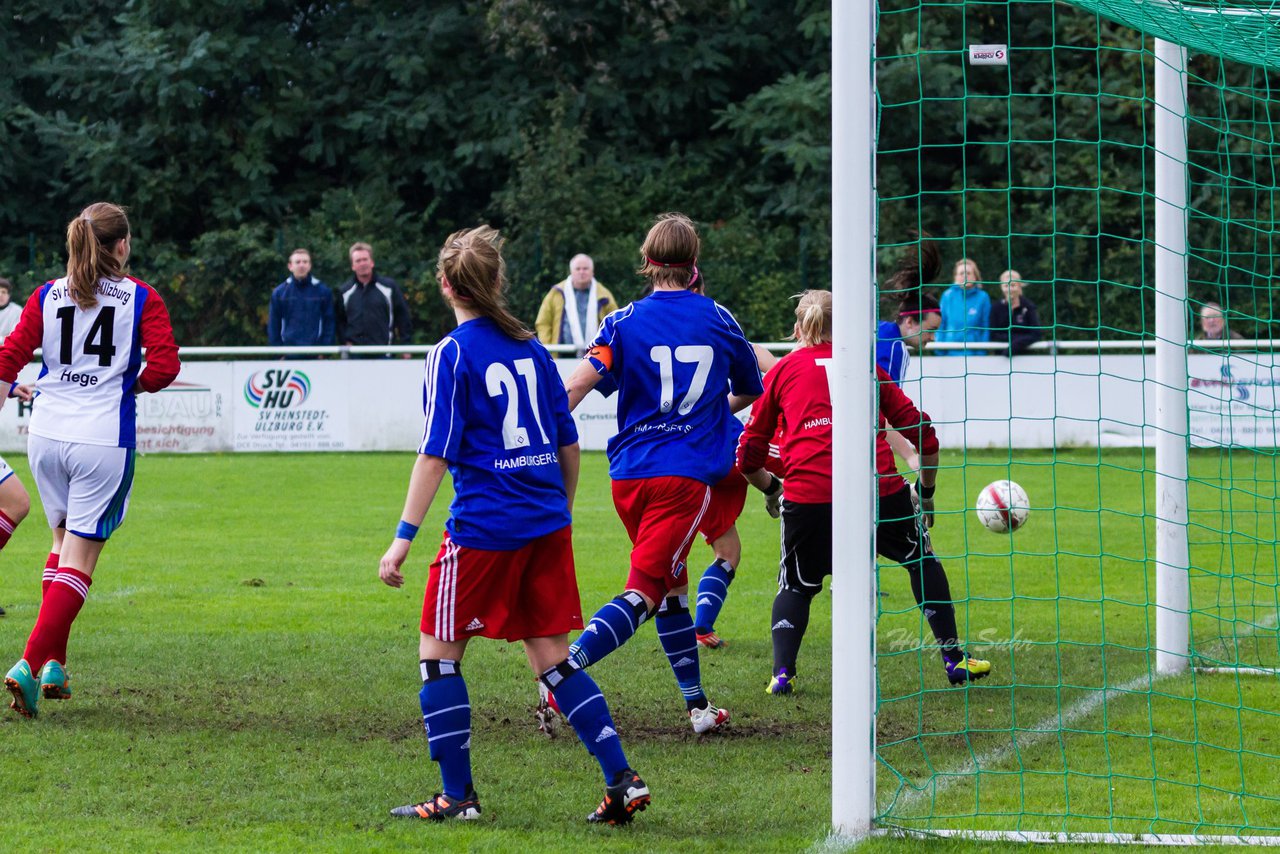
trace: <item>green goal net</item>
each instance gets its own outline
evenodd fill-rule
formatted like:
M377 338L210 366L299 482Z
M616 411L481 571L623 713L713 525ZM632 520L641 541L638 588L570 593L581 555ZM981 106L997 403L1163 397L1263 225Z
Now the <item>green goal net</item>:
M924 291L942 297L961 258L977 262L979 289L997 304L1003 278L1017 279L1038 310L1038 343L1014 355L969 330L915 358L902 387L933 419L943 445L933 546L948 574L960 630L970 654L993 662L991 677L957 689L948 686L931 633L899 566L878 565L876 825L903 832L1097 841L1280 842L1280 611L1277 368L1272 348L1275 318L1277 125L1280 110L1280 3L1184 3L1161 0L990 3L883 0L877 37L877 203L880 270L888 269L927 232L942 250L942 276ZM1010 536L987 531L971 508L985 484L1006 478L1023 485L1033 508L1027 525ZM1185 84L1185 106L1157 106L1157 77ZM881 291L884 319L892 319L905 293ZM1174 184L1158 183L1159 158L1173 168ZM1161 112L1174 120L1175 134L1156 135Z

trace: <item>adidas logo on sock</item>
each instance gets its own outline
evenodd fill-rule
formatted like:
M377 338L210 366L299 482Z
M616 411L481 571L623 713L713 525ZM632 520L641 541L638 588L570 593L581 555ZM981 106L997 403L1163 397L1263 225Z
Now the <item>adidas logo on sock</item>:
M772 626L772 630L787 629L795 629L794 625L784 618L780 620Z
M594 633L592 634L598 634L598 630L594 621L593 621L587 625L584 632Z
M682 657L679 661L675 662L674 667L680 667L689 665L695 663L695 661L687 657Z
M465 742L461 745L459 749L464 750L469 750L471 747L471 740L470 735Z
M600 732L595 740L598 743L608 739L617 737L616 731L611 727L606 725Z
M709 598L704 597L697 600L696 604L699 606L708 605L712 604Z
M477 618L473 618L471 622L465 627L464 631L478 631L484 628L484 623Z

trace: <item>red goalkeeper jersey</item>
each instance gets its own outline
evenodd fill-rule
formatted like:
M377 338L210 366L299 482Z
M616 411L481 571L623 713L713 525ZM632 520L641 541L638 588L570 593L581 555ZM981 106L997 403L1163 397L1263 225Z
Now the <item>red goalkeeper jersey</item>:
M878 494L883 497L899 491L907 484L898 472L894 454L885 436L886 425L895 429L910 441L921 455L937 453L939 446L935 431L927 414L920 411L885 371L877 366L876 371L878 384L879 414L876 447Z
M755 401L738 450L740 471L747 472L766 467L771 442L781 426L780 454L785 497L791 501L808 504L830 503L832 499L831 475L832 419L830 395L826 366L831 362L832 346L828 343L796 350L779 361L765 376L763 395Z
M802 348L785 357L765 377L765 393L756 401L739 447L739 468L746 473L764 467L776 428L782 427L781 457L786 498L799 503L829 503L832 499L831 475L832 417L826 366L830 364L831 344ZM880 496L896 493L905 486L905 480L898 474L894 455L883 433L886 424L900 431L924 455L938 452L937 437L927 415L921 412L882 369L876 368L879 396L878 428L876 439L877 485Z

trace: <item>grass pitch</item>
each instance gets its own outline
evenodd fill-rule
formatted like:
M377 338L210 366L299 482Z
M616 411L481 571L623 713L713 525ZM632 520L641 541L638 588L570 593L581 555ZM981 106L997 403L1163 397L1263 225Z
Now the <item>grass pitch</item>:
M485 816L461 827L390 820L387 808L424 798L440 787L421 732L416 647L422 588L448 503L442 494L420 536L401 592L380 584L375 567L398 519L412 455L144 456L127 523L108 546L71 642L72 701L42 703L39 721L0 715L0 824L7 838L51 850L393 850L413 848L488 851L796 851L822 845L829 827L830 597L818 597L801 659L800 693L784 700L765 696L778 532L753 493L741 523L745 559L717 629L732 645L703 656L704 682L712 699L734 712L730 732L700 739L691 732L673 679L651 628L592 670L610 702L630 759L652 787L655 804L628 829L589 828L583 820L601 796L598 768L569 731L549 742L532 721L536 690L519 646L477 640L463 663L474 711L473 762ZM993 677L966 690L948 689L900 568L881 567L879 789L884 821L907 826L1206 832L1279 824L1265 773L1280 727L1268 710L1280 707L1275 678L1198 677L1136 686L1149 667L1154 593L1149 457L1136 450L1036 454L995 452L945 458L935 544L949 570L963 633L997 666ZM1275 655L1272 497L1273 471L1201 454L1193 490L1194 638L1202 657L1245 662ZM622 587L628 543L611 506L604 456L586 453L574 525L581 595L588 615ZM0 559L0 639L9 661L17 658L36 614L47 537L38 503ZM1007 475L1025 485L1036 507L1028 527L1010 539L983 532L966 508L983 483ZM1225 544L1213 531L1228 504L1240 530ZM1106 815L1160 815L1165 822L1107 822ZM912 850L920 844L878 839L872 850ZM696 576L711 553L699 542L690 557ZM1063 709L1067 733L1041 731ZM29 486L24 458L10 460ZM1224 610L1225 590L1241 605ZM975 850L946 841L940 849Z
M535 729L536 686L519 645L474 640L463 663L473 708L475 777L484 812L481 821L455 826L389 819L387 810L439 791L438 771L428 758L418 705L417 637L426 568L438 548L448 496L437 501L410 558L405 589L394 591L377 580L377 561L393 535L413 458L406 454L150 456L140 458L130 517L106 549L70 643L73 700L43 703L37 721L0 715L0 823L9 839L26 839L50 849L380 850L418 848L500 851L801 849L824 836L829 820L829 597L820 599L806 653L805 693L777 702L764 694L770 667L769 610L776 579L777 528L756 496L743 518L744 564L719 627L732 645L703 659L704 682L713 701L732 709L734 726L723 737L693 735L669 667L651 627L592 671L608 698L629 756L654 791L654 804L630 829L592 828L583 821L603 796L598 767L568 730L552 742ZM622 589L628 543L611 505L604 455L587 453L576 511L575 541L583 606L588 615ZM38 504L2 556L0 641L7 657L17 660L37 611L47 532ZM699 541L690 557L699 574L711 551ZM30 485L23 457L9 460Z

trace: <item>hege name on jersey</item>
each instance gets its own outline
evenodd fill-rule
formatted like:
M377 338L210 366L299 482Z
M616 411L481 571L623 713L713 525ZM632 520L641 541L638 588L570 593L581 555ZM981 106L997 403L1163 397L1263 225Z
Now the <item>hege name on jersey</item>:
M60 381L77 384L83 388L97 385L99 381L99 377L88 373L76 373L72 372L68 369L64 369L59 376Z

